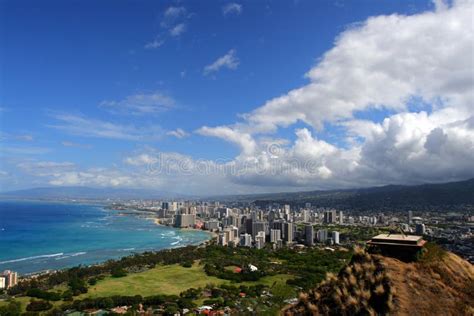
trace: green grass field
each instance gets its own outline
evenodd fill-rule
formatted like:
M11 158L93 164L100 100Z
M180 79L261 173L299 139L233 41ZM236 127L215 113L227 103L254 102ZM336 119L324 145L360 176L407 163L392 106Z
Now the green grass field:
M216 284L221 284L226 281L213 277L207 276L203 270L198 264L194 264L191 268L185 268L179 265L159 266L144 272L130 274L124 277L118 278L108 277L100 281L95 285L90 287L88 292L78 298L93 297L100 297L116 295L137 295L148 296L158 294L177 294L189 288L203 287L207 284L211 283Z
M88 297L102 297L116 295L138 295L147 296L159 294L177 295L187 289L192 288L204 287L208 284L213 284L217 285L224 284L230 284L230 281L206 275L201 265L195 264L190 268L185 268L179 265L159 266L141 273L133 273L121 278L116 278L108 277L100 281L95 285L90 287L88 293L81 295L80 299ZM285 283L287 279L293 278L289 275L276 275L263 278L257 282L244 282L240 284L248 285L263 284L271 286L275 283Z
M132 273L124 277L119 278L107 277L105 279L98 281L96 285L89 287L88 293L79 296L74 299L79 299L99 297L104 297L116 295L136 295L149 296L158 294L177 295L189 288L195 288L204 287L208 284L220 285L221 284L231 284L231 281L221 279L209 276L204 272L203 267L196 263L192 267L187 268L177 265L158 266L152 269L138 273ZM284 274L264 277L256 282L249 282L235 283L249 286L251 285L262 284L270 286L282 286L293 276ZM23 312L31 298L27 297L19 297L14 300L21 302ZM55 306L62 305L62 301L52 302ZM0 305L8 304L6 301L0 301Z

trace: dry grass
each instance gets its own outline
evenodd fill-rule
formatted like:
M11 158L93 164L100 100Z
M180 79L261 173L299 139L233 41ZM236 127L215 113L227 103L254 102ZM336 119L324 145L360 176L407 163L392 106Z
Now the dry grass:
M361 248L355 248L351 263L342 270L337 277L332 274L328 274L325 280L319 284L318 288L308 293L301 296L299 303L285 310L283 314L290 315L370 315L385 314L390 311L391 301L393 297L390 292L390 285L384 269L379 260L367 253Z
M453 254L436 247L427 247L428 251L418 262L407 263L391 258L366 253L360 248L355 249L351 263L341 270L337 277L331 274L313 290L308 293L302 294L298 303L281 312L285 315L431 315L474 315L474 267L466 261Z

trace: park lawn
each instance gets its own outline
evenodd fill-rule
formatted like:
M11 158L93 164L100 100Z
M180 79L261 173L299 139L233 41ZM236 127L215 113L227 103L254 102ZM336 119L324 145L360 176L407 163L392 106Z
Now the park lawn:
M152 269L138 273L133 273L121 278L116 278L108 277L103 280L98 281L96 285L90 287L88 293L82 295L77 298L81 299L91 297L105 297L115 295L136 295L149 296L158 294L177 295L190 288L195 288L204 287L208 284L218 285L231 283L230 281L206 275L201 265L195 263L191 268L185 268L179 265L174 265L158 266ZM261 278L259 281L253 282L234 283L238 286L240 284L249 286L259 284L263 284L271 286L275 283L286 283L287 280L293 277L290 275L275 275Z
M160 294L177 295L190 288L195 288L204 287L208 284L220 285L223 284L231 284L231 281L218 278L206 275L201 265L196 263L190 268L185 268L179 265L174 265L158 266L152 269L138 273L131 273L124 277L120 278L107 277L103 280L99 280L96 285L89 287L88 292L74 298L79 299L101 297L106 297L116 295L137 295L148 296ZM251 282L233 283L237 286L242 285L250 286L258 284L263 284L269 286L286 284L287 280L294 277L286 274L278 274L280 275L266 276L255 282ZM22 311L26 312L26 306L32 298L29 297L18 297L14 299L22 304ZM59 306L65 302L59 301L57 302L50 302L55 306ZM0 306L9 303L6 301L0 301Z
M138 273L132 273L124 277L119 278L107 277L103 280L98 281L96 285L90 287L87 293L77 297L81 299L88 297L104 297L116 295L138 295L147 296L159 294L176 295L189 288L194 288L203 287L207 284L212 283L218 285L227 281L206 275L201 266L195 264L189 268L185 268L179 265L174 265L158 266L152 269Z

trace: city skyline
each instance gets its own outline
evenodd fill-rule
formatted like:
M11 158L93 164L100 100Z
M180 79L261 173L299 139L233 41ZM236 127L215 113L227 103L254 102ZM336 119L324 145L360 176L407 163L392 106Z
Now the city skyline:
M473 70L474 38L472 1L387 1L373 2L251 1L199 3L182 1L154 2L105 1L98 3L48 1L38 4L28 1L2 2L0 120L0 191L45 186L77 186L157 189L189 194L277 192L455 181L474 177L474 145Z

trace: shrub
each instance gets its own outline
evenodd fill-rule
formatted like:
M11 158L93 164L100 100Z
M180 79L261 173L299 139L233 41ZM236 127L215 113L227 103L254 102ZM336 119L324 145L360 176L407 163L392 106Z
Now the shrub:
M111 276L115 278L125 277L127 274L127 272L122 268L115 268L111 270Z
M47 301L41 300L37 301L32 301L27 305L26 310L29 311L35 312L38 311L44 311L48 310L52 308L52 304Z

